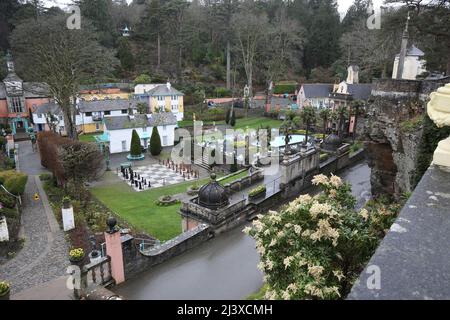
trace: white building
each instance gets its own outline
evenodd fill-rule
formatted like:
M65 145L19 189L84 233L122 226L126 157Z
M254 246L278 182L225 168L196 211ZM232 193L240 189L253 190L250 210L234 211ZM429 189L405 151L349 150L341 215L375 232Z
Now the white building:
M150 146L150 140L153 128L156 126L160 135L162 147L174 146L175 130L177 126L177 120L174 114L170 112L163 112L144 115L139 114L116 117L109 117L104 119L105 130L103 135L101 136L100 141L104 143L109 143L109 147L110 153L130 152L132 132L135 129L141 139L141 144L143 148L148 149Z
M104 132L103 118L114 117L128 115L130 112L134 114L136 111L137 100L117 99L106 99L104 100L96 100L88 101L80 100L77 105L78 111L76 118L76 124L77 128L80 132L87 133ZM34 129L38 132L51 130L49 123L56 126L56 132L64 134L65 130L64 120L62 111L56 103L50 102L37 107L33 114Z
M418 76L427 71L425 66L426 62L422 57L426 54L419 49L413 45L406 51L404 61L401 79L416 80L417 76ZM393 71L392 78L397 80L397 72L398 74L400 56L401 55L397 54L394 61Z

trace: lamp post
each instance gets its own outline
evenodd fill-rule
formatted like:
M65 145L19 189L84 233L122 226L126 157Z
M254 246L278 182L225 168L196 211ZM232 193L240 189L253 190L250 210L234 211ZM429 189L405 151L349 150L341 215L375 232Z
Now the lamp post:
M450 84L446 84L444 87L440 87L436 92L432 92L430 96L430 100L427 106L427 112L431 120L439 127L450 126ZM441 169L445 171L450 172L450 137L449 137L439 142L433 156L433 161L432 163L436 165Z

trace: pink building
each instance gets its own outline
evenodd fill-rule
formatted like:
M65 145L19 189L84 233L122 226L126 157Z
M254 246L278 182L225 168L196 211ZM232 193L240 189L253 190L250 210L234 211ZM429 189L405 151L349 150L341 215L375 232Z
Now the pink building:
M9 125L14 135L22 133L26 133L29 127L32 127L32 118L31 114L39 105L50 102L50 94L47 85L43 83L31 82L24 82L15 74L14 65L11 55L7 54L7 64L8 74L4 80L0 83L0 123L4 125Z

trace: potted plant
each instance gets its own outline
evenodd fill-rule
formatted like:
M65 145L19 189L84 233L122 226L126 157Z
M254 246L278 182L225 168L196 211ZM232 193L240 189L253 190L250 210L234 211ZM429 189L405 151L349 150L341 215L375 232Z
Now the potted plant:
M81 266L85 256L84 250L81 248L76 248L69 251L69 261L74 265L75 265Z
M4 281L0 281L0 300L9 300L10 298L10 285L8 282Z
M95 249L89 253L90 263L93 264L94 264L100 261L102 257L100 251Z

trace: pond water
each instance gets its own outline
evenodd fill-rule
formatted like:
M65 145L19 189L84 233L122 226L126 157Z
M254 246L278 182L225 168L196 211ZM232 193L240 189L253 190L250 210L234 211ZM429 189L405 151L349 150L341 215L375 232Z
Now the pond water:
M255 241L241 231L246 226L242 226L218 236L183 254L153 268L137 277L113 289L128 299L173 299L177 300L192 299L244 299L250 294L258 291L262 284L262 274L257 267L259 257L255 249ZM342 178L352 184L352 192L358 201L358 207L362 206L370 197L370 169L366 163L360 163L339 173Z

